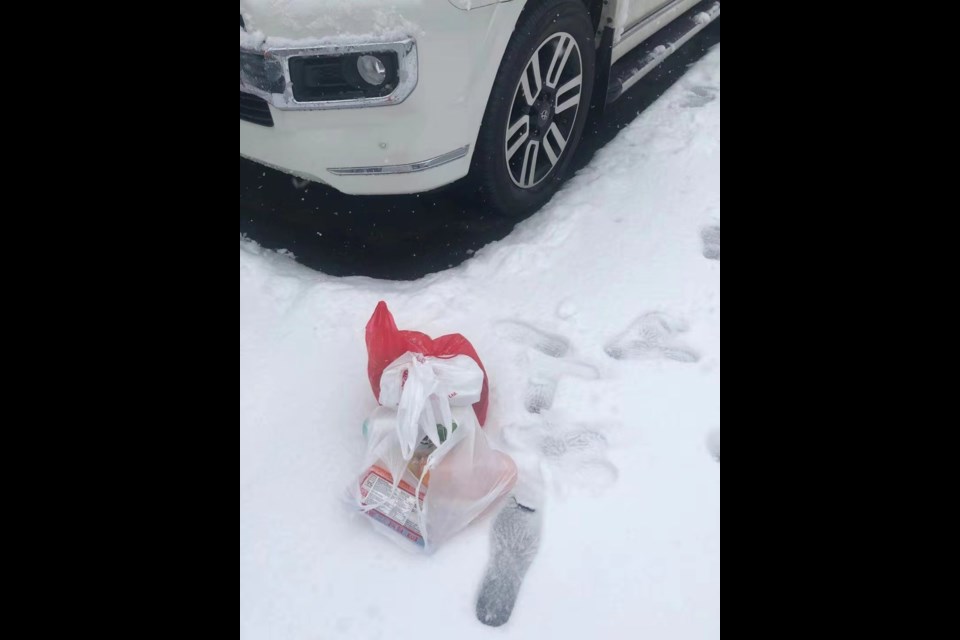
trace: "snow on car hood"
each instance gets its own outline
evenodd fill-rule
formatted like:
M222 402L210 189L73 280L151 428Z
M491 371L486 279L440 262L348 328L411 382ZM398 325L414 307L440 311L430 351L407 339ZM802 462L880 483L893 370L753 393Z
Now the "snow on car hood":
M367 36L380 40L396 39L417 34L416 14L429 9L423 0L242 0L239 7L249 33L245 42L241 29L241 46L260 45L267 39L271 45L278 46L330 43Z

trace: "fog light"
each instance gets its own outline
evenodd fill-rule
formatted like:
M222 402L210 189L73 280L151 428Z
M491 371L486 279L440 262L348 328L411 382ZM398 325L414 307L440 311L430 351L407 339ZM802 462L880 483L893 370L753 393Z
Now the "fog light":
M314 56L297 56L289 58L289 72L293 95L298 102L339 101L379 98L390 95L397 88L399 81L399 62L396 52L377 52L373 53Z
M361 55L357 61L357 69L362 79L369 84L375 86L380 86L385 82L387 75L387 70L385 64L380 58L370 55Z

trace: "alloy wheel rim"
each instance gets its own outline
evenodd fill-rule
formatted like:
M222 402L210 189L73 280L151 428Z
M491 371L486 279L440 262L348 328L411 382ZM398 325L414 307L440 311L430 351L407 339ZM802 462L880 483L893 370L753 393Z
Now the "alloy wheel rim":
M532 189L552 175L563 158L573 134L581 106L583 91L583 62L579 45L572 35L562 32L552 35L542 43L525 67L517 88L508 118L505 145L504 149L509 173L514 184L521 189Z

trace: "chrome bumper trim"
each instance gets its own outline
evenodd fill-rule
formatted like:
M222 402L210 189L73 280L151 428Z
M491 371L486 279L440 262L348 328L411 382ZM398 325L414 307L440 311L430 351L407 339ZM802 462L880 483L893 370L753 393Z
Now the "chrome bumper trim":
M463 158L469 154L470 145L464 147L422 162L400 165L363 167L345 168L331 168L327 171L339 176L373 176L415 173L424 171L442 166Z

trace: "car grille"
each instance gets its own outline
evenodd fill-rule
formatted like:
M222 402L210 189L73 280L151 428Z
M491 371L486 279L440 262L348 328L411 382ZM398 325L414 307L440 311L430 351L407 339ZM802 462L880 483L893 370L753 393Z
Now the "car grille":
M274 127L273 119L267 102L256 96L240 92L240 119L258 125L268 127Z

